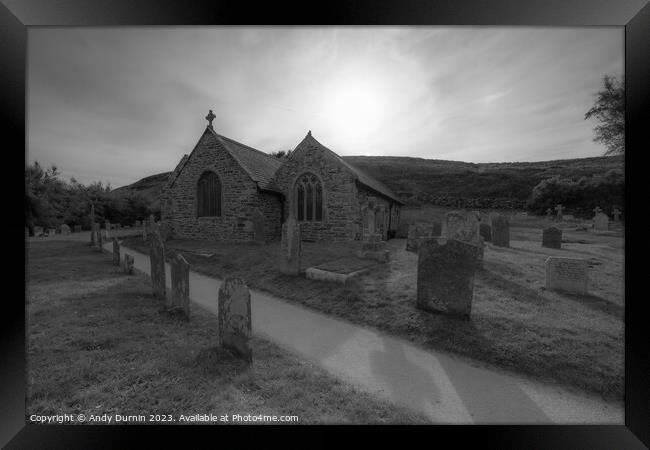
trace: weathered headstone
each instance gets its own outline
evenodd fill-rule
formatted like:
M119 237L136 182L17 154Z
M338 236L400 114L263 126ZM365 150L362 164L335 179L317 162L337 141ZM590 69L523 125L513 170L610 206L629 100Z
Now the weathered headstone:
M446 214L444 237L470 243L475 245L479 245L479 237L480 237L478 216L476 212L460 211L451 211Z
M510 234L509 233L509 222L507 217L503 215L499 214L494 216L491 218L492 236L492 244L499 247L509 247Z
M609 220L608 216L604 213L600 211L596 212L593 220L594 222L594 229L599 230L608 230L609 228Z
M252 363L252 350L250 345L250 341L252 333L250 292L242 279L238 278L226 278L219 290L218 297L219 345L229 350L249 363Z
M301 244L301 234L300 225L293 217L289 217L282 226L281 248L280 271L281 273L289 275L298 275L300 272L300 260L302 247Z
M555 227L549 227L544 229L542 233L542 247L560 249L562 240L562 230Z
M564 207L560 204L559 204L555 207L556 213L557 211L556 219L560 221L563 220L563 213Z
M613 214L614 221L618 222L620 220L620 216L622 213L622 211L618 208L614 208L612 211L612 216Z
M151 270L152 292L154 297L165 300L166 302L165 277L165 266L164 245L159 235L154 233L150 237L150 264Z
M265 231L264 216L259 209L255 209L252 214L253 231L254 239L255 243L261 244L265 244Z
M39 226L34 226L34 236L36 237L40 236L43 232L43 228Z
M80 225L74 225L74 229L73 227L75 233L81 232L82 230L82 226Z
M546 289L566 292L583 294L587 292L588 274L588 265L586 260L577 258L559 257L551 256L546 259L545 265L546 273Z
M552 217L552 212L553 212L551 208L547 208L546 211L546 217L547 219L551 219Z
M61 234L64 235L70 235L71 231L70 227L66 224L65 223L61 225Z
M114 264L119 266L120 264L120 245L118 239L114 237L112 240L113 246L113 260Z
M124 258L124 272L129 275L133 275L134 261L134 257L129 254L125 253Z
M97 230L98 228L96 223L92 222L91 221L90 241L91 245L95 246L96 245L97 235Z
M442 238L424 239L420 245L418 254L417 279L417 307L429 311L469 318L471 313L474 284L474 278L481 250L480 246L457 240Z
M417 222L408 226L408 232L406 246L406 251L414 252L417 253L421 240L441 236L442 230L441 222Z
M110 221L106 220L105 223L105 230L106 238L110 238L110 235L111 225Z
M98 224L97 223L96 238L96 249L101 252L103 251L103 236Z
M491 242L492 236L491 226L489 224L485 223L480 223L479 226L479 230L480 234L486 242Z
M179 252L171 261L171 281L172 287L171 304L172 308L177 308L183 311L188 320L190 316L189 281L189 265L182 255Z

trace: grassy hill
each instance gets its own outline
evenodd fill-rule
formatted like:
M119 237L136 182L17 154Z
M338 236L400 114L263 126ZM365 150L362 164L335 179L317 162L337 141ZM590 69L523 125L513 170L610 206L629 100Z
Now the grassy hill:
M426 203L438 204L455 198L470 199L512 199L516 204L523 203L530 195L533 187L542 180L557 175L567 178L577 179L597 174L603 174L612 169L624 169L624 160L622 156L600 157L534 162L500 163L469 163L465 162L405 157L367 156L349 156L344 159L384 183L411 204ZM132 190L140 193L147 198L157 202L159 192L170 173L166 172L144 178L130 185L115 189L116 193Z
M166 172L149 176L139 180L129 185L117 188L111 191L112 194L118 196L125 195L129 193L138 193L151 202L152 209L159 209L159 196L163 186L167 180L171 172Z

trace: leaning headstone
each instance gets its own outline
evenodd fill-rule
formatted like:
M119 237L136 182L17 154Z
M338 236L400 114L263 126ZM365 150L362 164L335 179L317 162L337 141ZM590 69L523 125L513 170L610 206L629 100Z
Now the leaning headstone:
M561 249L562 235L562 230L558 228L554 227L549 227L544 229L542 233L542 247L552 248L557 249Z
M119 266L120 264L120 245L118 239L114 237L112 240L113 246L113 260L114 264Z
M280 272L289 275L298 275L300 272L301 242L301 234L300 225L292 216L282 225L281 248Z
M125 253L124 258L124 263L123 267L126 274L131 275L133 274L134 262L134 257L129 254Z
M474 284L474 278L481 250L480 246L457 240L442 238L434 238L421 241L418 254L417 277L417 307L429 311L448 314L469 319L471 312Z
M588 265L586 259L550 256L546 260L545 264L546 274L545 284L547 289L551 290L583 294L587 292L587 288L588 276L587 271Z
M255 209L252 214L253 234L255 243L261 244L265 244L265 231L264 216L259 209Z
M178 253L171 260L171 282L172 288L171 303L171 307L180 309L189 320L190 314L189 285L189 265L182 255Z
M252 350L250 345L250 341L252 333L250 292L242 279L238 278L226 278L219 290L218 299L219 345L229 350L249 363L252 363Z
M510 236L509 231L509 222L507 217L503 215L499 214L491 218L492 236L492 244L499 247L509 247Z
M479 214L473 211L469 212L465 211L451 211L446 214L444 237L470 243L474 245L480 245L479 218Z
M593 220L594 222L594 229L598 230L602 230L605 231L609 229L609 219L607 215L605 213L598 211L595 215Z
M73 227L75 233L81 232L82 230L82 226L80 225L74 225L74 229Z
M165 287L165 266L164 245L159 235L155 233L150 235L150 259L152 290L153 296L159 299L164 299L167 303Z
M64 235L70 235L71 231L70 227L66 224L65 223L61 225L61 234Z
M480 234L486 242L491 242L492 236L491 226L488 224L484 223L480 223L479 226L479 230Z

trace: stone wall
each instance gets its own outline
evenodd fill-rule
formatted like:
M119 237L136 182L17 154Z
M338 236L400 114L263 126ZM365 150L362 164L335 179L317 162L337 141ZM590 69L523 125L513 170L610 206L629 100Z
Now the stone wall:
M279 239L281 232L281 205L280 196L258 190L257 186L229 153L207 129L171 187L163 189L161 196L161 222L171 237L190 239L212 239L226 241L253 241L252 213L258 207L265 216L265 232L268 240ZM196 200L198 179L207 170L211 170L219 176L222 188L221 217L197 217L197 204Z

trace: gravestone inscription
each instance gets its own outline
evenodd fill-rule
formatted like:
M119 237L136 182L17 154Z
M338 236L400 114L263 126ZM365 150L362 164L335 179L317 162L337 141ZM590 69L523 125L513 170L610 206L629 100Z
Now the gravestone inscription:
M545 260L546 277L545 284L547 289L556 291L560 291L583 294L587 293L588 273L587 275L588 266L587 261L583 259L577 258L560 257L550 256Z
M171 279L172 289L171 304L172 308L177 308L182 311L186 318L190 318L189 278L189 270L190 266L181 254L177 253L171 261Z
M252 350L250 344L252 332L250 291L244 282L241 278L227 277L219 290L218 299L219 345L248 362L252 364Z

